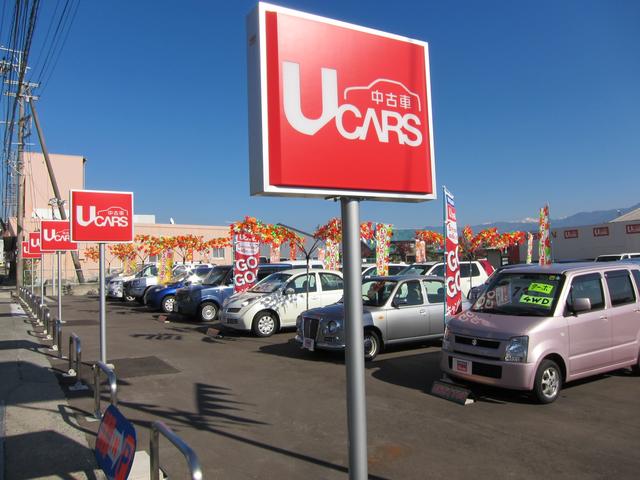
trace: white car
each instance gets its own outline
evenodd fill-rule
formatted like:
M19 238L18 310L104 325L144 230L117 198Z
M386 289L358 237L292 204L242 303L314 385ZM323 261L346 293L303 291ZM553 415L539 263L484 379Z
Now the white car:
M461 287L463 295L467 298L471 288L477 286L484 284L488 278L488 274L482 264L478 261L460 261L460 271ZM423 263L415 263L409 266L397 275L429 275L441 277L445 277L445 267L443 262L427 262Z
M597 262L604 262L615 261L640 258L640 253L620 253L616 254L610 254L602 255L598 256L595 260Z
M307 279L306 269L291 269L271 274L246 292L236 294L226 299L219 319L223 326L233 329L253 332L256 336L267 337L286 327L295 327L297 317L305 310L326 306L335 303L343 297L343 283L342 274L336 271L317 269L311 270Z

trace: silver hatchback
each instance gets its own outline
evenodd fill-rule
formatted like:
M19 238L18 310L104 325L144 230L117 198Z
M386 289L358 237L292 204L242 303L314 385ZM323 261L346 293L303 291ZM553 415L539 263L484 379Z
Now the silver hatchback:
M392 276L388 277L370 277L364 280L362 284L364 339L365 343L365 359L372 360L387 345L441 338L444 332L444 282L442 278L430 276ZM305 348L312 351L317 349L340 350L345 348L344 321L344 310L342 302L327 307L312 309L304 312L298 317L296 340Z

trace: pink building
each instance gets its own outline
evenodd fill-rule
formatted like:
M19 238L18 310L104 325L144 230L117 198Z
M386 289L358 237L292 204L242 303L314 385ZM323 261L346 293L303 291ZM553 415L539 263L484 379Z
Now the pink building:
M25 188L24 193L25 215L23 222L25 237L27 232L39 231L39 221L45 219L60 218L57 208L52 209L49 201L55 197L44 159L44 155L40 153L25 152L24 159ZM173 236L189 234L200 236L205 240L228 236L228 227L220 226L156 224L154 215L135 215L134 234L158 236ZM85 189L85 168L86 160L83 156L73 155L49 154L62 199L68 201L70 189ZM16 218L12 217L5 223L2 233L4 244L5 259L14 265L15 259L17 228ZM87 281L97 278L98 264L85 257L85 250L94 245L80 244L79 254L80 264ZM195 254L194 262L231 263L232 255L230 247L212 252L207 256ZM70 253L65 253L62 265L63 277L71 282L77 278ZM44 258L45 281L50 278L55 255L45 253ZM107 247L106 264L113 269L122 267L121 262L108 253ZM114 184L112 190L118 190L118 185ZM174 257L175 262L180 259Z

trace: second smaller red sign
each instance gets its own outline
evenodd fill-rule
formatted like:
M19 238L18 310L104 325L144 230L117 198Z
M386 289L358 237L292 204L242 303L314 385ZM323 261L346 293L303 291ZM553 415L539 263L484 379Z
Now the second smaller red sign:
M71 242L70 233L70 222L65 220L43 220L41 223L41 247L43 252L68 251L77 251L78 247L77 243Z

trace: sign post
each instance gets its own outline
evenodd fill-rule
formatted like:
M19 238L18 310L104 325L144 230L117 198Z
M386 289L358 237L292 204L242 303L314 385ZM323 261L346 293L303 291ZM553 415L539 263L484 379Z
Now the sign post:
M70 236L72 242L93 242L99 244L99 314L100 326L99 330L100 346L100 361L107 365L106 312L105 269L105 243L132 243L134 238L133 225L133 193L129 192L96 191L86 190L71 190L70 195Z
M364 383L364 350L361 291L359 202L365 199L412 202L433 200L437 198L432 124L428 46L425 42L260 2L247 19L248 63L250 175L251 195L262 195L340 199L343 231L345 328L346 338L347 404L349 439L349 475L351 480L364 480L368 477L367 454L366 403Z

